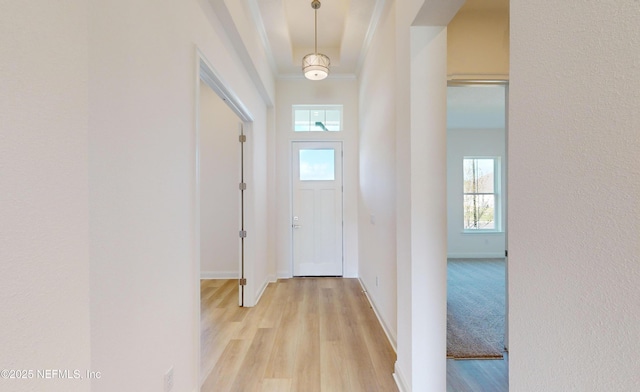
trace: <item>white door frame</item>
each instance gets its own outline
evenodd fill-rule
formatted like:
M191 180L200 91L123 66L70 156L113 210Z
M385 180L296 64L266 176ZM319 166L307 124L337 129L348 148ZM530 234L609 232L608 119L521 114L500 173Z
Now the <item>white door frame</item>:
M447 86L476 86L480 85L499 86L503 86L505 90L505 155L502 164L505 168L504 177L505 181L508 177L509 164L508 139L509 131L508 127L509 99L509 79L453 79L448 81ZM509 328L509 304L508 255L508 218L507 214L508 194L508 188L509 184L506 180L506 186L503 182L501 192L501 201L502 227L505 234L505 320L504 347L508 352Z
M294 201L295 197L294 180L295 165L297 158L293 152L295 143L338 143L340 146L340 156L337 158L340 159L341 181L341 189L340 193L341 201L341 216L342 220L341 243L341 254L342 272L341 276L345 277L345 247L344 216L344 206L345 202L344 197L344 140L318 140L298 139L290 141L289 152L290 156L289 191L290 193L289 198L290 202L289 211L289 222L293 222L294 218ZM294 228L292 223L289 228L289 244L291 257L290 260L290 273L291 277L295 276L294 272L295 270L294 241L293 237L294 233Z
M194 280L197 282L193 300L195 312L194 317L195 321L194 342L197 354L196 362L196 379L200 384L200 365L201 361L200 330L201 315L200 308L200 271L201 267L200 254L201 237L200 228L200 212L201 208L200 191L201 184L200 171L200 82L202 81L227 103L230 108L242 121L245 135L251 134L253 116L242 102L220 77L200 49L196 45L195 78L195 131L194 140L195 157L194 168L195 188L194 229L195 237L194 244L195 266L195 275ZM245 306L255 306L255 301L254 295L249 295L256 292L254 279L247 278L253 276L253 260L244 257L244 270L247 281L245 288L246 293L244 302ZM252 153L250 137L244 147L244 157L250 157ZM244 179L252 178L250 165L245 165L244 170ZM245 215L245 226L253 217ZM252 246L251 241L245 241L245 249ZM245 203L248 196L245 191Z

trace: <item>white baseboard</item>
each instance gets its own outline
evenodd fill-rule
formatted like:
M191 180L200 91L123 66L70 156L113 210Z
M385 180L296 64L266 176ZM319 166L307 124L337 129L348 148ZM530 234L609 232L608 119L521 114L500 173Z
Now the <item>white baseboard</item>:
M277 279L287 279L292 278L292 276L289 271L281 271L277 273Z
M239 272L237 271L201 271L200 278L201 279L238 279L239 277Z
M397 360L394 366L394 370L393 377L400 392L411 392L411 388L409 388L406 382L406 379L403 374L399 366Z
M275 275L268 275L260 288L260 289L257 296L256 295L255 305L257 305L265 291L269 283L272 283L276 281Z
M389 342L397 355L397 339L395 335L391 331L384 319L381 315L375 303L370 296L367 288L364 282L361 278L358 278L360 284L363 289L368 300L374 312L386 335Z
M474 259L491 258L504 258L504 252L491 252L481 253L477 252L457 253L448 253L447 258L470 258Z

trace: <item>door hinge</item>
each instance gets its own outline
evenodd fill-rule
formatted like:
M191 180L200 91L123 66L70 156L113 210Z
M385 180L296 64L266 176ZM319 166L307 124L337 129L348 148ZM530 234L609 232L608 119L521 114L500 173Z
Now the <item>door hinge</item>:
M247 279L245 278L240 278L239 281L239 285L242 286L246 286L247 284Z
M246 142L246 135L239 135L239 142L242 143Z
M242 192L243 191L247 189L247 187L246 183L243 182L239 184L239 188Z
M242 238L246 238L247 236L247 232L248 231L243 230L239 231L239 237Z
M505 250L505 257L508 257L508 250Z

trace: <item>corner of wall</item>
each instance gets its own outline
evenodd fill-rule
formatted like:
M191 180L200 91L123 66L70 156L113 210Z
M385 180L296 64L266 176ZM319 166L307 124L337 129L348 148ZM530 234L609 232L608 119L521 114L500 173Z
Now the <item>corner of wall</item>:
M396 362L394 368L394 370L393 377L400 392L411 392L411 389L406 382L406 378L404 377L398 362Z
M276 276L272 274L268 274L262 284L260 286L256 294L253 304L249 304L248 307L251 307L257 305L269 284L272 283L276 282Z
M369 294L369 292L364 282L361 278L358 278L359 282L362 287L367 299L371 306L389 341L394 351L397 353L397 334L390 328L388 324L382 316L378 309L374 300Z

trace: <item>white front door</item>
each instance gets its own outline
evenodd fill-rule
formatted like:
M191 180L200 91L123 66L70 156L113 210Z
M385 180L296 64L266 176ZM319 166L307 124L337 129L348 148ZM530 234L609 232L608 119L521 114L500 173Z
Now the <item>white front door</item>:
M293 275L298 276L342 276L343 272L342 179L342 142L293 142L292 211Z

